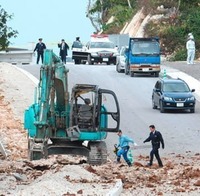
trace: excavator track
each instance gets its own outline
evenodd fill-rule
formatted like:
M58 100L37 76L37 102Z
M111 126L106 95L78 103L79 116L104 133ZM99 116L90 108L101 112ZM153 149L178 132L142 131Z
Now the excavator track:
M106 163L107 161L107 147L105 142L104 141L101 141L97 142L89 142L90 154L89 152L88 163L91 165L101 165Z

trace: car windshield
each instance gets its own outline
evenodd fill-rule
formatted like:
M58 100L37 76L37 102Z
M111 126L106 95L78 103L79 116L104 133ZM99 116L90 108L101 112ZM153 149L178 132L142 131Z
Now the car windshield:
M90 48L113 48L116 46L111 42L91 42Z
M165 83L163 86L163 91L166 92L189 92L190 90L188 86L184 83Z

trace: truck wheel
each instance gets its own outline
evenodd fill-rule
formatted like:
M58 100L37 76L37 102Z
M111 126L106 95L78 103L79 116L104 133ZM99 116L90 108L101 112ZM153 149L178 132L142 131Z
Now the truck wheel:
M108 60L107 65L110 65L110 62Z
M130 73L131 78L132 77L134 77L134 72L132 70Z
M159 77L159 72L155 72L155 77Z
M79 61L81 60L76 59L74 60L75 64L80 64Z

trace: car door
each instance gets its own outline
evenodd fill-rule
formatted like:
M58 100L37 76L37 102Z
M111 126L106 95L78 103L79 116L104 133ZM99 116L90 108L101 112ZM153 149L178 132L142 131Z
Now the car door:
M153 99L155 105L158 106L159 106L159 104L161 97L161 82L159 81L157 81L153 90L153 95L152 99Z

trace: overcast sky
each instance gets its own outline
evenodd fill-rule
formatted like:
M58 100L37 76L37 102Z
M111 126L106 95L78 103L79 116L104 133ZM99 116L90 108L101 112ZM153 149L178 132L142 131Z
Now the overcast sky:
M91 24L89 19L86 16L86 9L88 0L36 0L0 0L0 4L10 15L13 14L14 16L12 20L7 24L13 29L18 31L19 33L17 38L11 40L14 46L20 46L33 45L38 42L38 38L42 38L49 48L54 46L63 38L70 44L74 41L75 37L80 36L82 42L85 43L90 40L90 35L95 31Z

